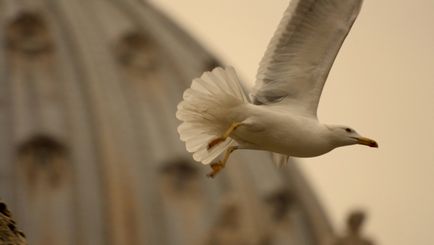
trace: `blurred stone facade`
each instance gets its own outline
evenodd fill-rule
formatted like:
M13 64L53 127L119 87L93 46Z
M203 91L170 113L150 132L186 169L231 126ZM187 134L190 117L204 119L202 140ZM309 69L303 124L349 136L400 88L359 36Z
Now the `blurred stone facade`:
M271 162L268 154L259 152L236 152L225 170L214 179L205 178L208 168L194 162L179 139L176 129L179 122L175 119L176 106L191 79L220 64L217 60L151 5L135 0L1 0L0 8L0 198L8 204L30 244L37 245L87 244L92 245L124 245L140 244L165 245L223 244L228 245L273 245L286 244L307 245L322 244L325 238L335 235L314 195L293 162L283 169L277 169Z

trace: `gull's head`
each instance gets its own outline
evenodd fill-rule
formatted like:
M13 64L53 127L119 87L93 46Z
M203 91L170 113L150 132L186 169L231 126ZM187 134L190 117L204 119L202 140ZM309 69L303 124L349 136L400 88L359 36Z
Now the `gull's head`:
M378 145L376 141L360 135L353 129L349 127L343 126L328 126L329 129L331 133L332 139L334 144L338 146L352 145L355 144L366 145L366 146L378 148Z

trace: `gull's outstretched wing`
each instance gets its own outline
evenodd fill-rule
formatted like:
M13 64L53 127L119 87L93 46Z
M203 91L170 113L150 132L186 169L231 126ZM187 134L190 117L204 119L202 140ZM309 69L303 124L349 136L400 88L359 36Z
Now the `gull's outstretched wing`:
M289 104L302 111L316 116L317 109L323 86L337 54L342 44L357 16L361 8L362 0L292 0L281 21L260 63L252 96L255 104L269 104L279 102Z

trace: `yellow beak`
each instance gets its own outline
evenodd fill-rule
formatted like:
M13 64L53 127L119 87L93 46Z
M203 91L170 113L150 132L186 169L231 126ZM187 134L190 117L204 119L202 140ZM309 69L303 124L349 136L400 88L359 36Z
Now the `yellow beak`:
M358 144L365 145L371 147L379 148L378 147L378 146L377 142L371 139L363 137L358 137L356 138L358 143Z

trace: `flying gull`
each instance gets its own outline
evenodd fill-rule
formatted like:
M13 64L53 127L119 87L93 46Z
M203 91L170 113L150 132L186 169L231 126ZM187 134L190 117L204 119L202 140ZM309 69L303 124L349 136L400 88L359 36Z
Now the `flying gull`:
M195 160L204 164L211 164L212 172L207 175L213 177L224 168L231 153L238 149L247 149L271 151L276 162L285 163L289 157L315 157L326 153L338 147L356 144L379 147L375 141L360 135L353 129L346 126L321 124L317 117L317 109L323 87L336 56L359 12L362 4L362 0L292 0L275 32L259 65L255 85L248 96L233 67L216 68L193 80L191 87L184 92L183 101L179 103L176 116L182 122L178 129L181 140L185 142L187 151L191 152ZM211 162L223 153L221 160L213 163Z

